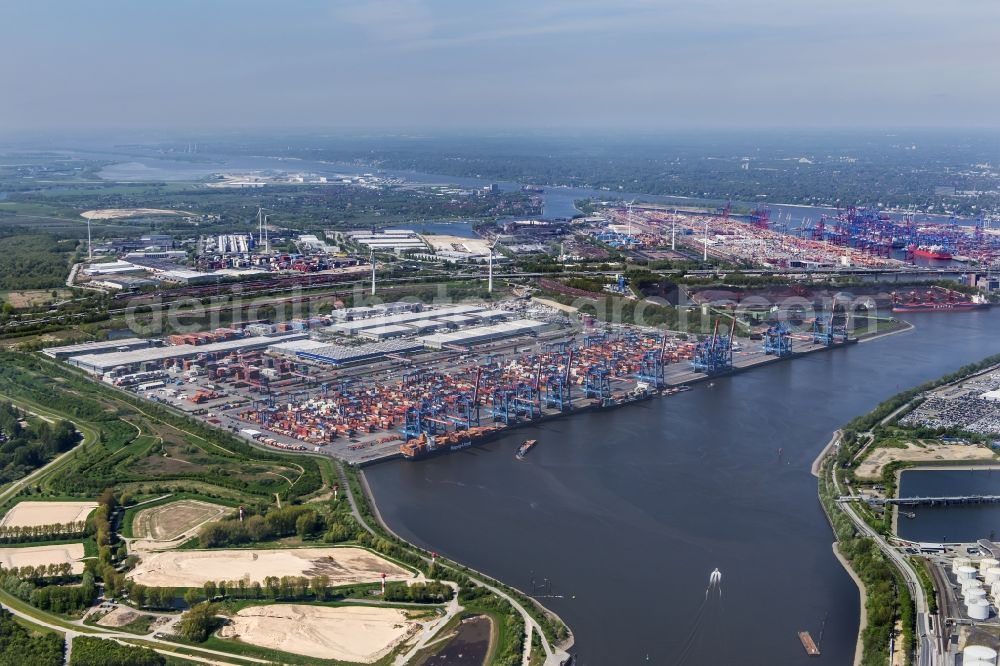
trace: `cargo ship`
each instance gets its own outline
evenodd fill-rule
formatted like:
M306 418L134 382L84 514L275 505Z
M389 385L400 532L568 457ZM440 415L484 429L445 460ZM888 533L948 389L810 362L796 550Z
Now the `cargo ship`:
M530 439L524 441L518 448L515 454L515 458L518 460L523 460L527 453L537 444L537 440Z
M485 442L501 430L499 426L486 426L484 427L476 427L465 430L452 432L442 435L430 436L423 432L418 438L410 439L400 445L400 452L405 459L416 460L444 453L462 450Z
M952 253L943 246L939 245L932 245L930 246L911 246L912 253L915 258L922 258L936 260L952 260Z
M911 292L908 300L904 301L897 295L893 293L891 312L896 313L954 311L963 311L988 308L990 304L985 298L979 295L975 295L965 301L961 294L948 290L940 289L940 292L928 291L921 297L915 292Z

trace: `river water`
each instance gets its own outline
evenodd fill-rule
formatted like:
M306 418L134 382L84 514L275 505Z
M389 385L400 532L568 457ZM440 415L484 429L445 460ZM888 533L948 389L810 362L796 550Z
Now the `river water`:
M912 520L900 515L897 524L897 532L905 539L924 542L972 542L983 538L994 539L1000 532L1000 504L937 507L927 506L908 507L904 510L914 513ZM956 469L952 470L907 470L900 473L899 497L930 496L944 497L975 494L1000 495L1000 469L985 470Z
M808 629L821 644L824 663L850 664L858 626L858 590L831 552L832 535L818 504L816 482L808 468L835 428L897 392L999 351L1000 341L993 333L1000 321L1000 310L911 316L915 330L714 381L689 392L607 413L579 415L518 432L481 448L419 462L394 461L365 470L385 520L404 537L530 592L534 583L557 597L543 600L574 629L580 664L810 664L795 632ZM721 601L705 602L709 573L717 566L723 572ZM523 463L514 460L513 449L529 436L540 441Z

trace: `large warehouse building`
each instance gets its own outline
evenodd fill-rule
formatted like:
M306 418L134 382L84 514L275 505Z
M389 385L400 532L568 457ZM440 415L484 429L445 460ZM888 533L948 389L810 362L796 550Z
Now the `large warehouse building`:
M155 347L119 352L85 354L69 357L67 362L89 372L102 375L117 368L124 368L128 370L140 369L144 363L161 364L169 360L181 360L202 355L212 356L217 354L222 355L238 350L249 351L266 348L278 342L307 338L308 334L304 332L296 332L287 334L241 338L215 343L199 345L186 344Z
M452 332L444 332L418 338L421 343L432 349L441 349L447 346L465 347L497 340L524 335L536 334L551 327L549 323L528 319L523 319L487 326L475 327Z

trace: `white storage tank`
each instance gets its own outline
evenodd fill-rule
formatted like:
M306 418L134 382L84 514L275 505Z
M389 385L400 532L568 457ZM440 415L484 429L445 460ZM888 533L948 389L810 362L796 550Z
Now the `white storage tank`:
M960 567L964 566L968 566L971 562L970 558L966 557L956 557L952 562L952 573L957 574Z
M967 600L971 598L985 598L986 594L983 588L975 586L964 586L961 590L961 596L963 600Z
M968 645L963 651L963 663L977 660L984 661L990 664L996 664L997 660L997 651L989 647L978 645Z
M985 584L991 586L1000 581L1000 566L995 566L986 570L984 577L985 577Z
M969 617L975 620L985 620L989 618L990 614L990 603L984 599L978 599L970 602L967 606Z
M1000 567L1000 561L995 558L982 558L978 563L980 575L985 575L986 571L991 568L996 567Z
M976 574L976 569L973 567L968 565L964 565L957 568L958 581L970 580L974 579Z
M965 579L960 581L960 585L963 590L967 588L979 588L984 587L982 581L975 578L970 579Z
M994 662L982 660L978 660L966 661L963 659L963 666L995 666Z

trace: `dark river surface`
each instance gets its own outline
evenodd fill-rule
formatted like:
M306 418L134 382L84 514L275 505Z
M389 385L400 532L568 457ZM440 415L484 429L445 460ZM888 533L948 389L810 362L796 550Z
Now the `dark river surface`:
M366 473L384 518L402 536L527 591L547 578L556 597L542 600L574 629L579 664L810 664L795 632L808 629L819 642L825 664L848 664L852 660L859 618L859 591L831 552L832 534L820 508L810 465L837 427L899 391L1000 351L1000 310L963 313L911 315L915 330L717 380L683 394L599 414L583 414L517 432L480 448L419 462L396 461L367 468ZM705 602L709 573L717 566L722 573L722 600ZM515 445L528 437L540 440L523 463L513 459Z
M897 531L904 539L927 542L971 542L984 538L994 539L1000 532L1000 504L957 506L942 507L920 506L905 509L915 514L913 520L900 516L897 523ZM966 495L1000 495L1000 469L983 470L955 469L951 470L907 470L900 473L899 497L930 496L942 497Z

